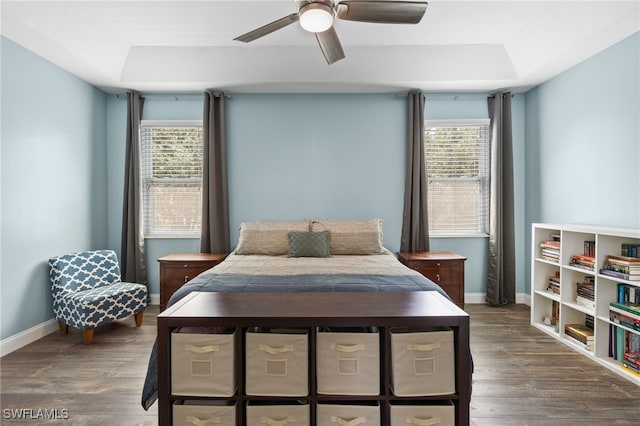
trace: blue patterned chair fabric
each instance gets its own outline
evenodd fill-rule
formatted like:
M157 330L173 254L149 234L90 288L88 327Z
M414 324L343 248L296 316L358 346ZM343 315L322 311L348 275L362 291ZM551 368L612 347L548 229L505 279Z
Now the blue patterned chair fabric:
M141 325L142 315L147 303L147 287L141 284L122 282L117 255L113 250L95 250L49 258L50 276L53 299L53 311L59 323L61 332L65 335L69 325L83 330L86 345L91 343L94 327L135 315L137 326Z

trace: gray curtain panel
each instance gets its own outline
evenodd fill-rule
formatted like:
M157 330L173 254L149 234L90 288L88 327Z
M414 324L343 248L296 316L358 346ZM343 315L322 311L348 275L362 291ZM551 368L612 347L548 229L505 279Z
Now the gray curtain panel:
M424 144L424 94L420 91L411 91L408 95L408 126L406 160L406 169L404 203L400 250L404 252L416 252L429 251L429 233L427 199L427 187Z
M122 221L121 254L120 258L122 281L133 282L148 285L147 270L145 258L145 249L141 177L141 169L140 124L143 109L144 99L139 93L133 91L128 93L128 101L127 124L125 160L124 195Z
M221 93L215 93L207 91L204 97L203 130L204 145L203 156L202 222L201 227L201 253L228 253L230 248L229 210L227 171L227 157L225 111L225 95Z
M492 305L515 303L515 250L514 217L513 164L512 135L511 108L511 92L503 92L488 97L488 106L490 121L491 150L490 221L488 280L486 302Z

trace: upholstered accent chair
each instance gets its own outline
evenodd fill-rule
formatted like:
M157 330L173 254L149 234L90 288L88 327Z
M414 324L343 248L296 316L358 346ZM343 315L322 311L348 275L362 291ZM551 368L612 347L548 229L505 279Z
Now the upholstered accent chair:
M93 332L95 327L134 315L137 327L141 326L143 313L147 303L147 289L145 285L121 281L119 262L116 253L111 250L97 250L52 257L49 261L50 278L53 297L53 309L62 334L67 334L69 325L83 330L84 343L88 345L93 342Z

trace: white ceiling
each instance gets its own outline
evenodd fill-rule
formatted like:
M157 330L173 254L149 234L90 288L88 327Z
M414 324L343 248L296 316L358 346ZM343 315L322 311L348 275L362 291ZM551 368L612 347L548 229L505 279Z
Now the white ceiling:
M347 58L328 66L313 35L304 31L296 23L248 44L232 40L237 36L296 11L295 0L181 1L177 0L59 1L2 0L1 5L1 34L61 67L110 93L133 89L148 92L193 92L211 88L234 92L357 92L420 89L425 91L484 92L507 88L517 92L528 89L554 76L628 36L640 30L640 0L615 1L431 0L423 20L418 25L397 25L336 21L335 26Z

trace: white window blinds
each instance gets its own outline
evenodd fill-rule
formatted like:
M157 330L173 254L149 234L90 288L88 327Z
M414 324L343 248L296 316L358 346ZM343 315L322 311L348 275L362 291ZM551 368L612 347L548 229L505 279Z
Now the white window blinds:
M201 122L155 122L143 121L141 127L141 143L143 199L145 236L150 237L199 237L201 223L203 133Z
M489 120L472 120L448 121L425 121L425 159L428 184L428 208L430 235L483 235L488 233L489 187L490 155Z

